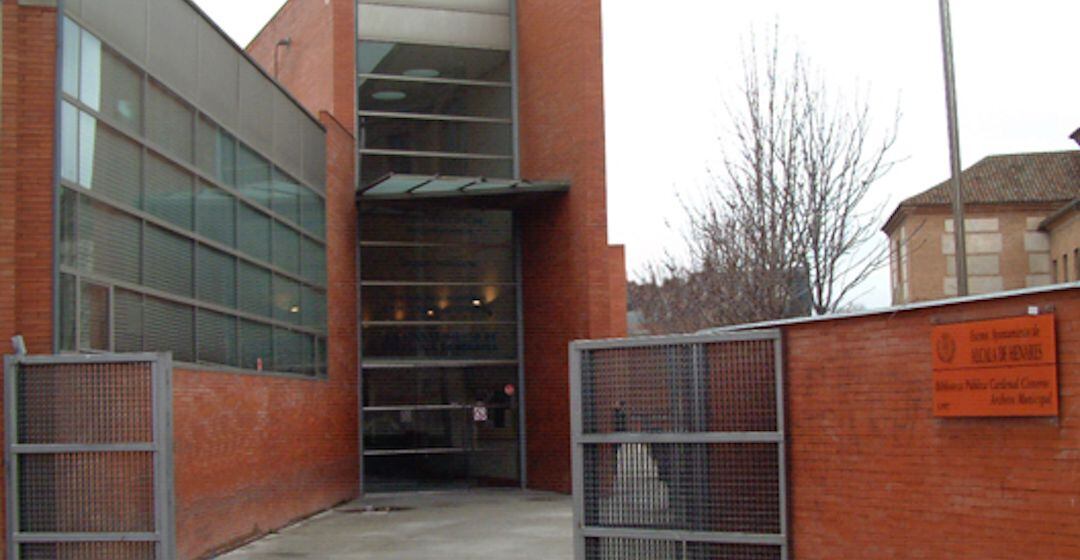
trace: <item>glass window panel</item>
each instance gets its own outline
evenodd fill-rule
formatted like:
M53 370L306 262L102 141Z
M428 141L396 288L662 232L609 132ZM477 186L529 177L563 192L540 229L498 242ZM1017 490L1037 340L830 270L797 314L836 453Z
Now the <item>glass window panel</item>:
M79 350L99 350L106 351L110 350L109 339L109 290L107 286L82 282L80 288L80 321Z
M328 356L327 341L326 337L316 337L316 368L319 373L326 373L329 360Z
M301 301L300 306L301 310L302 324L306 327L313 329L326 330L326 293L307 286L301 287Z
M240 320L240 366L249 369L262 370L271 369L273 366L271 358L272 352L272 328L268 325L245 320Z
M216 176L220 182L230 186L236 185L237 177L237 143L234 137L222 130L218 130L216 141Z
M85 197L81 197L79 204L78 241L78 264L80 269L89 271L102 276L130 283L139 283L141 258L140 251L141 225L139 220L131 216Z
M213 177L217 177L217 140L218 134L217 127L211 122L204 117L200 117L196 122L195 159L196 166L204 173Z
M115 288L114 315L114 343L116 352L138 352L143 350L143 296L137 293Z
M301 312L300 285L294 281L274 274L273 279L273 319L299 324L301 323Z
M130 132L139 133L142 113L141 100L142 73L123 60L111 50L103 49L101 57L100 98L100 107L97 107L103 115L118 123L120 127Z
M426 326L369 326L363 330L363 357L368 358L419 358L442 359L516 359L516 327L509 325L450 325Z
M289 272L300 274L300 234L290 227L280 222L273 221L273 260L274 264Z
M386 118L376 117L362 117L365 148L388 149L404 149L422 151L436 151L440 152L512 155L512 128L510 124Z
M309 338L300 333L279 328L274 328L274 369L278 371L298 373L303 373L313 366L314 359L312 343L304 339Z
M299 225L300 221L300 192L301 188L297 181L275 168L274 171L273 194L271 206L273 211Z
M75 182L79 180L78 154L79 150L79 133L78 129L79 119L78 110L71 104L63 101L61 109L61 177L68 181Z
M196 250L197 260L196 267L197 271L196 286L198 299L228 307L235 307L237 285L236 258L232 256L199 244Z
M239 359L239 354L237 342L237 319L234 317L210 311L199 309L197 313L198 351L198 361L234 366L238 365Z
M299 200L301 215L300 224L307 232L320 238L325 238L325 211L323 199L313 191L305 187L299 188Z
M248 205L241 203L239 209L238 234L238 248L252 257L270 262L270 254L271 218Z
M513 322L517 321L515 291L512 286L500 285L478 286L365 286L362 291L363 321L457 321L480 322Z
M242 311L269 317L271 313L271 273L266 269L243 262L239 262L239 306Z
M241 194L266 208L271 208L270 165L265 159L241 143L237 151L237 187Z
M101 92L101 42L93 35L84 31L81 35L80 44L80 85L79 98L86 105L96 110L101 110L100 96Z
M147 223L145 230L144 246L145 262L145 285L177 295L190 297L193 293L193 245L192 241Z
M189 230L193 229L193 175L153 153L147 153L147 160L145 202L146 211L178 226Z
M79 139L80 143L79 150L80 184L112 199L136 208L140 208L141 196L141 148L122 134L101 123L84 113L80 113Z
M59 315L60 333L59 348L63 351L76 351L76 315L75 311L76 299L75 295L76 283L75 277L67 274L60 274L60 311Z
M150 82L147 94L147 138L157 145L162 147L170 154L186 162L192 162L192 125L193 113L192 109L156 82Z
M448 158L421 156L398 156L362 154L361 184L365 186L391 173L467 177L510 178L513 174L511 159L482 159Z
M517 384L517 368L513 366L442 368L416 368L372 369L364 371L363 406L368 407L380 406L425 405L444 405L458 403L470 403L480 399L493 408L511 406L510 400L503 390L507 384Z
M59 236L60 240L59 249L61 265L69 266L77 266L76 212L77 194L66 188L60 188L60 203Z
M326 285L326 261L325 248L321 245L305 237L302 241L302 276L309 281L321 285Z
M464 245L502 245L508 247L512 245L512 212L492 210L456 210L450 211L394 209L366 209L361 216L362 241L411 242L425 242Z
M199 181L196 202L197 233L231 247L235 246L235 208L236 202L233 196L213 186Z
M64 93L77 98L79 94L78 84L79 80L80 56L80 28L72 21L64 17L62 34L63 48L62 89Z
M78 129L78 159L79 163L78 176L78 183L83 186L89 188L93 185L95 165L95 145L97 132L97 121L90 115L80 111L78 115L79 120Z
M174 361L187 362L195 362L194 345L194 326L193 308L186 305L147 296L144 307L144 342L146 351L172 351Z
M509 52L497 50L369 41L360 41L358 48L358 67L361 73L369 73L395 75L417 75L416 69L435 70L438 78L449 78L507 82L511 80ZM424 72L428 77L432 77L431 72Z
M358 95L361 110L403 113L503 118L511 118L511 89L507 87L478 86L449 83L435 83L416 81L402 81L383 79L366 79L361 82Z
M512 282L514 277L512 253L509 248L497 247L451 247L364 247L361 251L361 257L364 280L382 280L438 282L442 281L487 283Z

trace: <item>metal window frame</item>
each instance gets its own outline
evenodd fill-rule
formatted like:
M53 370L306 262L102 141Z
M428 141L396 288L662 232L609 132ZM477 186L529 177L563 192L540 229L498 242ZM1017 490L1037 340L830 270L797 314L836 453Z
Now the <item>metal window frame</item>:
M573 495L573 533L575 560L585 560L587 538L655 539L684 545L689 542L767 545L778 547L781 560L789 559L788 494L786 456L783 334L779 328L743 331L599 340L574 341L569 346L571 441L571 456ZM585 525L585 496L584 449L586 444L618 444L623 443L635 444L668 443L775 443L778 455L777 472L779 484L779 532L775 534L602 527ZM671 346L685 346L694 350L693 368L695 381L700 378L699 350L706 344L742 341L771 341L773 347L776 420L775 432L637 432L584 433L583 386L582 369L590 351Z
M176 558L176 528L174 483L172 385L173 366L171 353L115 353L86 355L4 355L4 447L7 520L6 526L7 558L19 560L21 544L112 542L155 542L157 560L172 560ZM21 456L36 454L75 453L115 453L132 451L153 453L154 532L117 532L103 533L67 532L19 532L20 494L18 463ZM18 426L19 410L17 393L21 374L20 366L127 364L150 363L153 442L89 444L19 444Z

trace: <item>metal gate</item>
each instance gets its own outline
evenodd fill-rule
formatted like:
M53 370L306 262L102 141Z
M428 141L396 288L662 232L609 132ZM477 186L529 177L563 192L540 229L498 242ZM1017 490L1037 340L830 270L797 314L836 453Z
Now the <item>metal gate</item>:
M577 560L784 560L788 557L781 336L778 330L580 342L571 344L571 399L575 520L575 552Z
M8 558L15 560L172 560L175 551L172 495L171 354L149 354L46 356L5 356L5 455L7 490L7 526Z

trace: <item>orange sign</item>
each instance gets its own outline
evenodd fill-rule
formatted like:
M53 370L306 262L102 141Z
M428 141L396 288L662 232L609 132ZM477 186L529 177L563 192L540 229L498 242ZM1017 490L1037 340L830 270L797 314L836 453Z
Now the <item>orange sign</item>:
M1004 319L951 324L935 327L932 332L934 416L943 417L1058 416L1057 356L1053 313Z

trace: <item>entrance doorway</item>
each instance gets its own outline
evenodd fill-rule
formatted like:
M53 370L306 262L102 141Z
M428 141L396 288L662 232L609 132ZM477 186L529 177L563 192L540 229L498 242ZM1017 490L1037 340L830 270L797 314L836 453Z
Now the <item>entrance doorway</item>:
M519 312L513 215L509 210L361 208L362 418L365 490L370 492L433 489L476 486L517 486L520 481Z

